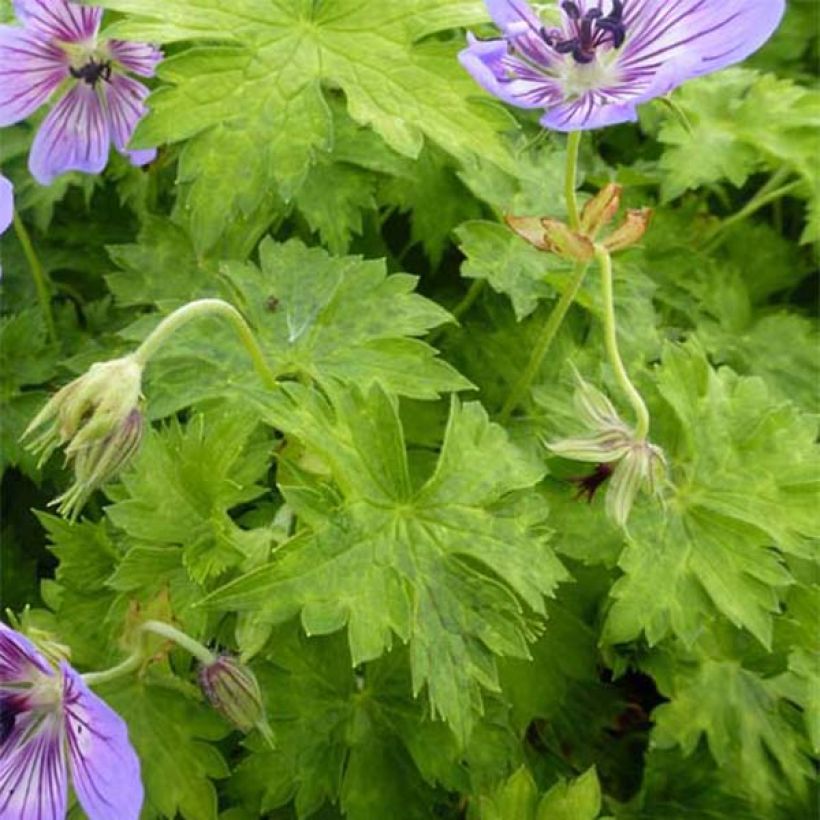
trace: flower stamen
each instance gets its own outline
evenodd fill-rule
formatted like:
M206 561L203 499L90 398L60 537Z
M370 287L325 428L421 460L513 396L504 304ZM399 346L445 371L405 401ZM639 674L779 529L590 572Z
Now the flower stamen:
M69 67L69 71L72 77L82 80L93 88L101 79L107 82L110 82L112 71L112 64L110 60L104 60L98 61L92 56L88 62L83 65L79 68Z

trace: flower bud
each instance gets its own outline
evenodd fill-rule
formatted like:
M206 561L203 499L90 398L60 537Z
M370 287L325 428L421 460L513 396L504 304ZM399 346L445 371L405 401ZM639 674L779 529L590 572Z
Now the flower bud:
M622 191L622 187L614 183L609 183L595 196L586 203L582 211L580 221L580 229L583 234L591 238L595 237L601 229L610 223L618 211Z
M616 252L632 246L641 239L648 229L652 214L652 210L647 208L629 210L623 223L603 241L603 246L611 253Z
M40 454L39 464L43 464L56 448L64 446L67 463L72 463L76 480L67 492L55 500L61 512L71 517L77 514L92 492L116 474L139 447L144 424L140 406L142 366L131 355L118 359L94 364L87 372L58 391L31 422L21 438L28 438L39 430L39 435L30 442L29 449Z
M273 743L272 732L267 722L261 691L256 677L249 668L230 655L220 655L213 663L201 665L199 673L199 680L201 688L210 704L235 727L246 733L257 727L272 747Z

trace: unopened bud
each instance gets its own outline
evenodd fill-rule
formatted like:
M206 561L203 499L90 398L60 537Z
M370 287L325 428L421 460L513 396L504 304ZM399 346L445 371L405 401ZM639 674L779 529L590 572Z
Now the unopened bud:
M118 359L94 364L87 372L64 387L50 399L24 432L23 440L39 433L27 446L31 451L40 454L40 465L59 447L65 447L66 461L74 466L75 482L69 490L56 500L63 514L74 517L94 490L114 476L139 447L143 429L143 418L139 409L142 367L131 355Z
M545 231L540 217L519 217L507 215L504 218L508 226L523 239L538 249L544 251L551 250L546 241Z
M220 655L213 663L201 665L199 673L199 680L203 692L212 706L235 727L246 733L255 728L259 730L268 742L273 746L273 734L267 722L261 691L256 677L249 668L230 655Z
M611 253L619 251L635 245L643 237L647 230L652 216L652 210L647 208L629 210L623 223L602 242L603 246Z
M580 229L583 234L591 238L595 237L601 229L610 223L617 213L620 203L622 187L614 183L609 183L599 191L597 195L587 202L582 211L580 221Z

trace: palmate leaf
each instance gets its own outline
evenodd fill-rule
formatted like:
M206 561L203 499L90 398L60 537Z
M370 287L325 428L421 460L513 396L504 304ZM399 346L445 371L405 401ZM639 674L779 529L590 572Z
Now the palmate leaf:
M224 128L232 130L246 162L241 177L234 177L235 187L223 197L198 202L211 213L204 220L193 214L194 222L225 226L232 215L248 212L276 182L286 199L296 192L317 151L331 149L335 138L325 87L342 88L353 120L373 127L396 152L415 158L427 137L461 159L476 152L504 165L510 162L496 131L502 119L492 107L469 101L476 88L454 58L462 42L418 41L438 31L487 19L483 4L469 0L336 0L332 3L315 0L241 0L227 5L216 0L108 0L106 7L131 15L113 26L111 33L127 39L167 42L183 40L204 43L165 60L158 73L167 84L152 96L151 114L141 125L134 144L151 145L190 139L182 154L203 153L218 155L198 144L220 138ZM199 185L217 182L222 174L221 163L207 162L200 167ZM215 241L215 235L197 231L195 244L203 250Z
M207 704L192 701L162 678L149 675L110 684L100 688L99 693L128 723L129 738L139 756L146 797L141 816L146 819L180 817L186 820L214 820L217 816L217 793L211 779L228 777L229 771L226 762L211 741L219 741L230 729Z
M272 623L300 614L308 634L328 634L346 626L354 665L380 656L391 646L394 636L409 643L415 694L426 685L433 710L445 718L460 738L466 738L482 703L481 688L497 689L496 655L526 657L533 632L530 613L544 613L544 600L566 573L533 527L541 522L511 503L511 493L531 487L541 476L541 467L510 444L501 428L491 424L478 404L454 404L436 471L419 487L411 482L403 435L394 404L378 386L367 393L335 391L332 406L307 389L293 387L272 396L261 409L270 423L300 441L311 458L327 466L342 500L333 511L280 549L273 562L221 588L207 600L212 607L243 610L258 608ZM540 505L535 516L543 518L545 511Z
M778 611L781 591L794 581L783 563L784 552L809 558L813 553L806 539L820 530L816 507L817 461L814 418L801 415L792 405L771 398L765 384L758 378L739 378L727 368L714 372L697 345L667 348L658 377L660 390L677 417L666 450L677 487L665 510L645 506L630 519L628 544L619 562L625 574L612 588L613 601L604 630L605 639L615 643L635 639L643 630L652 644L673 632L691 644L716 612L755 635L767 648L772 642L772 613Z
M440 393L470 388L470 383L437 357L434 349L415 337L451 319L448 313L435 303L413 292L417 279L405 274L387 275L384 261L351 257L333 258L321 249L306 247L295 239L282 245L266 239L260 247L261 268L253 264L224 263L219 281L221 295L237 305L253 326L272 367L279 374L296 374L323 382L338 380L355 383L365 388L376 380L395 393L421 399L435 399ZM247 353L240 345L233 330L220 319L201 320L176 334L148 368L146 394L150 396L150 411L156 416L165 415L202 398L234 394L259 385ZM128 334L136 340L148 333L148 322L133 325ZM124 295L132 292L118 278L117 287ZM130 259L142 257L135 248L129 254ZM213 290L205 289L202 295L213 295Z
M704 658L696 664L679 663L671 681L671 691L664 691L671 701L660 706L652 713L655 724L651 739L656 748L663 749L678 745L687 756L695 750L701 737L705 736L711 753L720 766L737 773L744 789L762 803L772 803L785 779L793 795L805 795L806 778L813 776L808 756L808 745L796 728L800 712L782 696L780 678L766 678L746 668L739 661Z

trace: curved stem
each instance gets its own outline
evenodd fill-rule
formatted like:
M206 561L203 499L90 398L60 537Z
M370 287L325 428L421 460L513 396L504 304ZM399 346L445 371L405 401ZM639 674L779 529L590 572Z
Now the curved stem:
M187 651L202 663L207 665L215 662L217 657L203 645L185 633L165 622L149 620L141 624L141 630L154 634L172 641Z
M612 265L609 252L603 246L596 246L596 257L601 273L602 295L604 314L604 336L607 353L618 382L633 408L636 418L635 436L639 440L645 440L648 434L650 423L650 416L644 400L631 381L621 358L618 346L616 321L614 305Z
M243 345L251 357L255 369L265 383L271 387L278 387L276 375L268 364L264 353L248 323L237 309L221 299L210 298L197 300L185 305L164 318L133 354L140 365L145 366L150 359L171 335L184 325L197 318L208 315L218 315L228 320L237 332Z
M578 262L575 266L572 278L560 299L551 312L531 353L528 363L509 395L501 411L499 419L502 423L507 421L523 397L539 370L569 309L573 303L583 282L588 267L588 263Z
M568 212L568 224L572 230L577 230L580 225L580 217L576 194L578 161L582 132L576 131L568 134L564 193Z
M713 250L720 245L723 239L722 235L727 229L749 217L770 203L778 201L796 189L803 185L803 180L796 180L777 188L773 188L771 181L765 186L739 211L720 222L712 231L703 246L704 251Z
M49 338L53 344L57 345L59 340L51 307L51 284L36 254L29 234L19 214L15 211L13 217L13 223L15 232L22 248L31 272Z
M141 652L137 651L131 655L119 664L106 670L95 672L86 673L82 675L83 681L90 686L94 686L108 682L124 676L138 669L143 660L143 656Z

